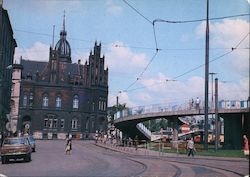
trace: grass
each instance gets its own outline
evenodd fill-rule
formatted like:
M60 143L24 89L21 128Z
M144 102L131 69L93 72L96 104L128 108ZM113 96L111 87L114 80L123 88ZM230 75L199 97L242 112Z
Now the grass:
M216 153L214 149L213 150L211 149L207 150L209 151L204 151L198 152L198 155L209 156L225 157L234 157L245 158L245 157L242 150L229 150L219 149Z
M196 155L207 156L225 157L230 157L245 158L244 154L242 150L231 150L219 149L216 151L215 152L214 145L209 145L207 151L203 149L203 145L201 144L196 144L195 146L197 151L196 154ZM169 144L165 145L162 151L166 153L177 153L177 150L173 148L171 148L171 145L167 145ZM159 144L157 143L152 143L148 144L147 148L151 150L158 151L159 151ZM178 151L179 154L187 154L186 148L182 146L181 146L179 150ZM145 149L145 144L144 147Z

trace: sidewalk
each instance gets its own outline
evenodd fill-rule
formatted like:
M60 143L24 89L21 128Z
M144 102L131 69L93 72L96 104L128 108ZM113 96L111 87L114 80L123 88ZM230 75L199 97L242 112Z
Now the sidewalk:
M145 156L160 157L179 158L177 157L184 158L191 158L193 157L189 157L185 154L173 153L167 153L156 151L151 150L143 148L138 148L136 151L135 147L129 147L117 146L113 144L107 143L106 144L98 142L99 143L93 143L97 146L114 151L123 153L131 155ZM202 156L197 154L192 158L201 159L208 159L219 160L238 161L249 161L245 158L226 157L207 156Z

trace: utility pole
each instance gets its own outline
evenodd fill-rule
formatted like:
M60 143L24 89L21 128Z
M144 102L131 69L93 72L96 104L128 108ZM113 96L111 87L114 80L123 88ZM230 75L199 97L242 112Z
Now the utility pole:
M215 78L215 127L216 125L215 130L215 150L217 153L219 143L220 135L220 129L219 125L220 127L218 112L218 78Z
M206 17L206 32L205 51L205 108L204 112L205 116L205 121L204 134L205 132L204 141L204 149L207 150L208 150L208 92L209 72L209 0L207 0Z
M248 84L249 90L248 103L248 108L250 113L250 75L248 75L249 79L249 86ZM249 57L248 55L249 59L249 72L247 73L250 73L250 47L249 49ZM250 45L250 33L249 35L249 47ZM249 24L249 32L250 30L250 22ZM249 6L249 12L250 10L250 4ZM250 21L250 17L249 15L249 19Z

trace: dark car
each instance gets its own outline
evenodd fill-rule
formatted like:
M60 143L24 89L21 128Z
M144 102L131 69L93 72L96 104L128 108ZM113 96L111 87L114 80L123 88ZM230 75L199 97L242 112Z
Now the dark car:
M2 164L9 162L9 159L15 159L13 160L22 159L27 162L31 161L31 155L32 149L27 138L23 137L8 137L4 139L2 146L0 150L1 154Z
M32 137L34 136L29 135L27 136L23 136L27 138L29 142L32 149L32 152L35 152L36 150L36 140Z

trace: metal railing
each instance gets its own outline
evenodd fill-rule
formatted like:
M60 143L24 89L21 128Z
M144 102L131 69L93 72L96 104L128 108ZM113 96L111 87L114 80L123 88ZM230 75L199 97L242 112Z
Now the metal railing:
M169 112L178 111L197 110L195 109L203 110L204 108L204 102L200 102L197 109L197 105L195 103L187 102L185 103L179 104L175 103L157 104L142 106L133 107L125 109L116 113L115 118L116 119L127 117L135 115L141 115L149 113ZM219 109L238 109L247 108L248 105L246 100L241 101L239 100L222 100L218 102ZM209 107L209 109L214 109L213 107Z

